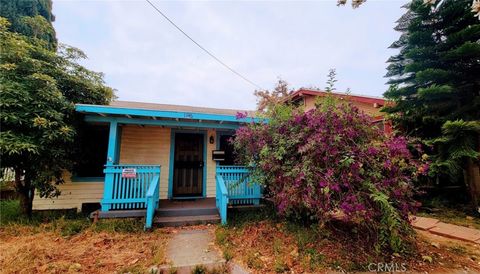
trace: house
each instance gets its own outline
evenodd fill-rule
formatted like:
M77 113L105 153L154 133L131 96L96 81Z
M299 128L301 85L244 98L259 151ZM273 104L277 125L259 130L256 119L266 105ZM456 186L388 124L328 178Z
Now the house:
M328 92L320 90L302 88L289 95L285 101L291 102L297 105L304 107L305 111L307 111L315 107L315 103L318 97L323 97L330 95L342 100L348 101L361 110L372 117L372 123L380 128L386 134L390 134L392 131L392 126L391 121L385 119L385 113L381 112L380 109L388 103L384 98L370 96L333 92Z
M246 112L247 118L238 118L236 110L120 101L115 101L108 105L76 105L76 111L81 114L85 122L84 128L81 132L83 136L81 152L88 161L80 161L75 166L73 174L65 174L65 183L59 186L62 195L52 199L35 197L33 203L33 210L52 209L81 209L90 205L100 203L101 207L98 216L102 218L115 217L146 217L146 228L151 228L155 215L158 222L168 225L180 220L186 221L217 221L226 222L227 207L238 204L247 205L258 205L261 197L260 186L249 181L247 168L240 166L235 167L232 154L233 150L229 140L236 129L246 122L263 122L251 112ZM184 203L171 202L178 200L189 200Z

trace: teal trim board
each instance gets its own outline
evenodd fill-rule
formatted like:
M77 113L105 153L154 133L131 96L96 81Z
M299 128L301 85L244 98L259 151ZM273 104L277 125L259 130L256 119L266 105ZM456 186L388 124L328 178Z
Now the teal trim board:
M85 122L98 122L109 123L114 121L121 124L127 124L148 125L157 126L180 127L202 128L225 129L236 129L242 125L238 123L234 124L205 122L179 121L173 120L165 120L141 119L121 117L106 117L90 115L85 115Z
M164 118L181 119L193 119L215 121L220 121L242 123L254 121L255 122L260 122L264 120L260 118L254 118L250 117L239 119L234 115L213 114L192 112L167 111L161 110L127 108L110 106L94 105L77 104L75 108L77 112L90 113L100 114L123 115L141 116L152 117Z

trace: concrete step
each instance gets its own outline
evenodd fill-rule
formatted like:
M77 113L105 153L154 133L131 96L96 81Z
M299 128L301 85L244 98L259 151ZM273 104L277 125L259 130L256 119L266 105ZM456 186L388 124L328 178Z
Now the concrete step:
M94 218L96 217L100 219L107 218L138 218L145 217L146 213L146 210L142 209L138 210L132 210L134 209L130 210L121 210L101 211L95 211L90 214L90 218Z
M214 215L218 214L218 211L216 207L209 207L197 208L191 207L193 208L160 208L156 210L156 215L160 217L169 217L188 216L209 215Z
M195 225L202 224L215 223L219 223L221 219L218 214L214 214L210 215L206 215L186 216L156 216L154 219L154 225L161 227L176 226Z

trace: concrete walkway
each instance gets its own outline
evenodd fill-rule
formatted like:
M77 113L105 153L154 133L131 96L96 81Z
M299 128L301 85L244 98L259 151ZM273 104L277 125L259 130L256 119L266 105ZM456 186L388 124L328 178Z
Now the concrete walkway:
M169 263L168 265L159 266L160 273L170 273L170 270L175 270L177 274L192 273L192 270L196 267L203 267L209 271L220 273L246 274L250 272L244 270L242 267L231 262L227 264L220 250L215 246L214 239L214 230L210 228L200 228L196 229L192 229L178 230L173 237L170 238L166 250L166 256Z
M411 223L413 227L418 229L427 231L434 234L446 237L480 244L480 230L461 226L445 223L433 218L415 216L411 219Z
M166 257L170 264L170 265L161 267L162 272L168 273L169 268L174 268L179 274L184 273L190 273L197 266L202 266L210 270L216 269L220 269L225 266L225 261L222 257L221 252L215 248L213 231L209 229L196 229L194 230L179 230L169 241L166 251Z

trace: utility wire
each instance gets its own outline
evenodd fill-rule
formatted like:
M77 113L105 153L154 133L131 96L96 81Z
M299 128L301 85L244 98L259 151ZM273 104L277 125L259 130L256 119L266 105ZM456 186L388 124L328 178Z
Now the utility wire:
M197 42L190 36L178 26L167 16L154 5L150 0L146 0L147 4L148 3L162 16L171 24L185 36L201 49L223 66L250 84L259 89L263 89L261 87L238 72L228 65L222 61L209 51Z

